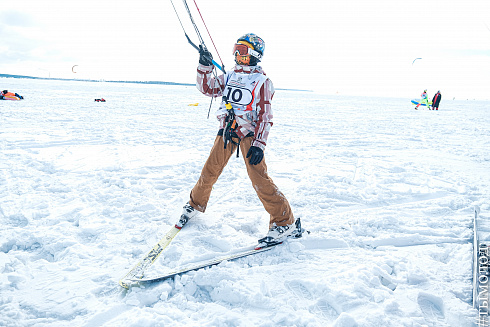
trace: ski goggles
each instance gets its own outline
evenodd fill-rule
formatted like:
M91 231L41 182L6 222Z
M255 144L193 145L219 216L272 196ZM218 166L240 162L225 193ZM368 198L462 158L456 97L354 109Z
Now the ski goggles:
M262 55L258 52L252 49L246 45L244 44L238 43L234 45L233 51L233 55L237 55L244 56L251 55L255 57L256 58L261 59Z

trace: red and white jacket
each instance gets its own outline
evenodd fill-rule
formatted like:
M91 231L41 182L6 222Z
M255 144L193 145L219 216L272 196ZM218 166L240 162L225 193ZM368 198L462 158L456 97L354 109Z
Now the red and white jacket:
M260 66L245 66L237 65L225 74L221 75L216 79L212 74L213 66L206 66L199 64L197 71L196 87L204 94L211 97L219 97L226 96L233 108L238 126L236 130L237 135L242 138L251 132L255 135L251 145L261 148L264 151L273 117L271 106L271 101L275 91L271 80L267 77ZM223 101L217 112L217 117L220 122L220 129L225 129L225 119L228 112Z

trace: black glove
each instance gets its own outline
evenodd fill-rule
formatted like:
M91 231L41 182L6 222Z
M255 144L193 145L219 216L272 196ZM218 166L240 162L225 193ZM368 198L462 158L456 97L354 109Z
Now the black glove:
M199 51L200 54L199 63L205 66L211 66L212 64L212 60L213 58L211 53L205 48L201 45L199 47L200 50Z
M248 162L252 165L256 165L259 164L262 160L264 155L263 150L260 148L255 146L251 146L247 154L246 158L249 158L250 156L250 161Z

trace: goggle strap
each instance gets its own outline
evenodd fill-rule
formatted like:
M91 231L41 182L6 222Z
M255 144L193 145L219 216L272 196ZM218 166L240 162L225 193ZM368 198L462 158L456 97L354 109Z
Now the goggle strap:
M262 55L258 52L249 48L248 51L248 53L258 59L261 59L262 57Z

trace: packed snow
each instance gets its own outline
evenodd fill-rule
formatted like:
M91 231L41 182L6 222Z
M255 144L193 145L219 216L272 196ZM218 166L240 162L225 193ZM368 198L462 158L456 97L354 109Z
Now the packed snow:
M214 102L207 120L210 101L194 87L119 83L15 79L1 78L1 87L25 96L23 101L0 101L0 326L308 326L361 327L394 326L475 326L477 313L472 307L472 221L475 204L480 206L482 220L490 216L490 102L450 100L444 93L439 111L415 110L409 99L349 97L278 89L273 100L274 121L265 154L269 173L310 234L262 253L176 276L170 279L125 290L116 284L165 234L178 218L214 141L218 125L213 115L218 105ZM267 231L269 219L249 182L242 157L233 156L214 188L207 211L188 223L145 275L156 276L186 264L223 255L255 244ZM107 102L93 102L102 96Z

